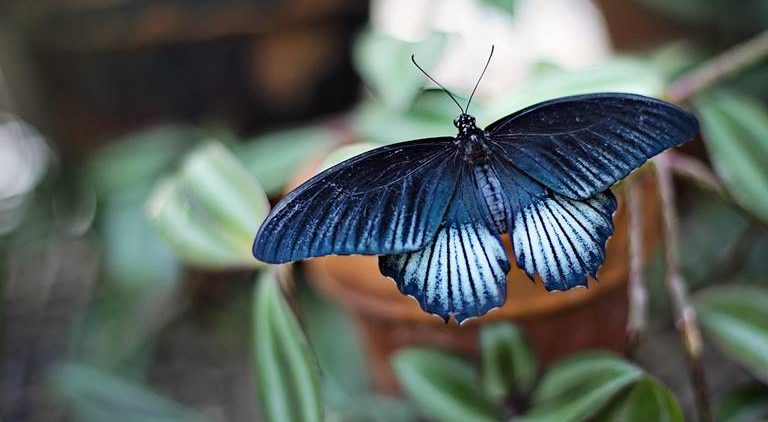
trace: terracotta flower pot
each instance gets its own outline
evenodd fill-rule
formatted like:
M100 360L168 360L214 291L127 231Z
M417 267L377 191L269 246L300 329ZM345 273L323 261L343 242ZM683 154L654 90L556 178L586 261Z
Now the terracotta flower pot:
M311 282L327 295L343 304L357 323L368 352L370 367L377 388L385 392L398 392L398 386L390 364L390 355L398 349L410 346L430 346L470 355L478 352L478 325L501 320L513 321L523 328L534 347L542 364L583 349L599 348L623 352L628 305L626 280L628 275L628 216L620 194L616 196L620 202L614 218L615 230L608 243L605 263L598 272L599 281L591 280L588 288L579 288L564 292L547 292L540 280L534 283L515 265L508 236L502 237L513 265L507 279L507 300L503 306L459 326L453 319L446 325L441 318L423 311L415 299L399 292L393 280L380 274L376 256L330 256L304 261ZM659 207L654 181L648 174L638 174L638 180L644 200L645 253L650 253L658 239Z

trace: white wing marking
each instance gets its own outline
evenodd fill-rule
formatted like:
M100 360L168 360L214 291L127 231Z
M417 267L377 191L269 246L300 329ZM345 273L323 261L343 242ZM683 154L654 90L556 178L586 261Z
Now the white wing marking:
M553 193L548 197L530 204L516 214L513 223L512 240L518 264L532 279L535 273L539 274L548 290L566 290L576 286L587 284L587 275L595 276L604 259L606 241L613 231L612 215L616 208L615 198L608 190L583 201L569 199Z
M441 316L446 320L452 315L460 322L472 317L484 314L491 309L502 305L506 297L506 276L510 267L506 252L498 236L490 231L484 224L467 224L444 227L440 228L430 244L420 251L397 255L385 255L380 257L380 268L383 274L393 278L402 292L411 295L417 299L424 310Z

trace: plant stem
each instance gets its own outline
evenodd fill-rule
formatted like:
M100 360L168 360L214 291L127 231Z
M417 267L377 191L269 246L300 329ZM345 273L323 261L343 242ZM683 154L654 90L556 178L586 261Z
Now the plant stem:
M646 328L647 310L647 291L643 275L644 247L643 213L641 195L641 187L638 180L639 174L628 178L625 190L629 217L629 273L628 282L629 312L626 333L626 340L625 353L628 358L635 359L639 345L640 338Z
M729 195L727 191L718 178L702 161L690 156L674 150L670 150L665 153L666 162L674 173L690 180L697 184L703 188L713 192L721 197L728 199Z
M679 229L675 201L675 193L670 166L666 154L662 154L654 160L661 201L662 217L664 224L664 238L666 253L666 267L665 282L672 304L676 328L680 334L694 392L700 422L711 422L712 418L708 395L708 390L701 360L702 350L702 342L695 310L689 300L687 287L679 268L678 243Z
M768 29L754 37L729 49L706 61L698 67L667 86L666 95L672 102L681 103L686 101L696 94L720 81L757 63L768 56Z

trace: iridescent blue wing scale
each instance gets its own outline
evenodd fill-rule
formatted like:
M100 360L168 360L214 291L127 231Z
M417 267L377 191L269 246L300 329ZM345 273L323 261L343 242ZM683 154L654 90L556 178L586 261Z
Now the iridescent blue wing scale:
M418 140L377 148L339 164L317 175L290 193L277 204L261 227L254 241L253 254L257 259L271 263L282 263L331 254L385 254L419 250L428 244L439 228L456 185L455 167L445 164L457 155L453 137Z
M698 123L692 115L673 105L645 96L620 93L602 93L565 97L537 104L512 114L493 123L486 128L487 136L501 147L509 162L558 194L574 199L587 199L605 190L650 158L664 150L690 140L698 130Z

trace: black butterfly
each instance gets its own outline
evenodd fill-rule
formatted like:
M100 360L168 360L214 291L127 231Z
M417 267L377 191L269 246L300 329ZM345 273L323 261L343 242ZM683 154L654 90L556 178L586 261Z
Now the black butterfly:
M416 298L423 309L447 319L452 315L460 322L502 305L506 298L506 276L511 267L499 234L510 233L517 265L532 279L537 272L548 290L565 290L587 283L587 275L595 276L605 257L605 244L612 231L616 199L608 188L656 154L691 139L699 129L695 117L674 105L639 95L620 93L599 93L559 98L537 104L500 119L483 130L476 126L474 117L463 111L454 121L458 136L422 139L380 147L343 162L319 174L291 192L277 204L259 230L253 246L253 256L264 262L281 263L332 254L379 255L380 272L394 279L400 291Z

